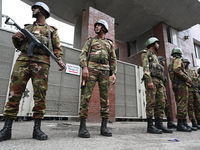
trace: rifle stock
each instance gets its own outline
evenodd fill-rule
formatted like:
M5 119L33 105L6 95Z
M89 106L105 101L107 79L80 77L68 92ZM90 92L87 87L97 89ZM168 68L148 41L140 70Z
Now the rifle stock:
M85 82L87 81L83 80L82 79L81 88L82 90L85 86Z
M34 48L35 45L39 47L43 50L44 50L47 55L52 57L57 63L57 64L61 66L65 69L65 66L64 66L60 63L58 58L53 54L54 53L42 43L31 33L26 29L22 29L14 20L7 16L7 18L5 22L5 24L9 25L13 25L23 33L31 42L31 44L29 46L30 49ZM32 56L33 55L31 51L29 52L28 50L28 56ZM10 19L13 22L9 22Z

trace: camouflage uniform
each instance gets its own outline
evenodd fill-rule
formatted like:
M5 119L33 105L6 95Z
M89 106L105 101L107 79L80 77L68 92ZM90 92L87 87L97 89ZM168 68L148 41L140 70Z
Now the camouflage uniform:
M21 52L15 63L11 77L10 90L9 95L9 99L5 106L4 117L7 118L11 118L15 119L17 115L19 108L19 104L23 93L24 93L28 81L31 77L34 93L33 97L35 102L35 105L32 110L33 112L33 118L38 119L43 118L45 111L46 107L46 103L45 98L48 87L48 78L50 63L49 57L43 50L36 46L34 48L33 52L33 56L28 57L27 53L28 47L30 43L27 38L21 39L17 39L13 38L13 43L16 48ZM48 47L48 40L49 42L48 33L49 35L48 29L50 29L51 41L50 45L52 45L53 51L56 56L60 59L63 54L60 44L60 42L56 27L45 25L39 25L35 23L32 25L26 25L25 27L33 34L44 44Z
M200 95L193 87L189 87L189 94L188 109L188 115L190 120L200 120ZM190 78L191 78L194 85L197 86L198 86L199 82L199 81L196 71L191 69L186 69L186 72Z
M153 117L153 112L155 118L163 119L165 104L164 87L163 82L163 78L164 68L163 66L159 64L157 57L151 50L143 50L142 57L142 64L144 71L144 76L146 92L146 103L147 101L146 107L146 111L147 119ZM148 83L152 83L154 84L154 88L153 89L149 89L147 86ZM156 70L156 74L155 72Z
M172 59L168 69L169 69L170 78L172 82L172 86L174 93L177 106L177 116L176 114L177 119L186 119L187 114L188 98L188 87L185 82L187 80L188 76L183 72L184 68L183 63L180 56L179 58L178 56Z
M80 112L79 114L80 118L87 118L88 114L88 107L92 92L96 82L98 82L99 89L100 93L100 104L101 108L100 112L102 118L108 118L109 114L109 99L108 101L110 83L109 78L109 74L110 70L114 73L116 74L117 68L117 64L116 57L114 49L113 42L107 39L101 39L96 36L96 37L92 38L88 38L88 39L83 48L79 58L80 60L80 66L83 67L88 67L89 75L89 77L86 82L86 86L82 89L81 94L80 108ZM88 51L90 50L89 58L87 62ZM91 49L90 49L90 45L91 45Z

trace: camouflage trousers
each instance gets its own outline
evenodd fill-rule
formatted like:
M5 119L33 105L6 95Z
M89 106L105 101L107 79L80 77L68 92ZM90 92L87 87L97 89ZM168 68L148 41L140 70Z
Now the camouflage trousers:
M188 87L185 82L180 81L178 85L177 84L173 84L173 89L176 102L177 108L177 113L176 118L179 119L186 119L188 112Z
M44 63L33 62L25 61L16 61L13 70L11 77L10 89L8 102L6 104L4 114L4 118L11 118L16 119L19 109L19 107L20 101L25 90L27 83L31 77L34 93L33 97L34 101L34 106L32 110L33 112L33 118L37 118L42 119L45 113L46 105L45 96L46 98L46 92L48 88L48 83L49 65L48 65Z
M166 91L164 91L165 102L166 102L164 111L166 116L166 117L170 117L171 118L172 117L171 110L171 106L169 100L168 102Z
M163 82L159 79L154 77L152 78L154 86L154 88L153 89L149 89L147 86L147 84L145 84L146 90L146 114L147 118L153 118L153 114L155 118L159 118L162 119L164 114L165 102L164 92L162 91L164 91L164 87Z
M192 90L194 91L189 91L189 95L188 108L188 115L190 120L194 119L199 120L200 120L200 94L196 91Z
M81 93L80 110L79 114L80 118L87 118L88 116L88 108L91 96L96 82L98 82L99 89L100 95L100 108L101 106L100 112L101 118L108 118L109 114L109 100L108 100L110 84L109 77L109 71L106 71L94 69L89 69L89 77L87 81L86 82L86 86L82 89Z

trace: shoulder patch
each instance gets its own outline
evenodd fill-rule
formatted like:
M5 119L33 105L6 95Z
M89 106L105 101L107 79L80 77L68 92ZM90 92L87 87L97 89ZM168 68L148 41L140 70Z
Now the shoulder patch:
M107 39L108 41L113 43L113 40L109 39Z
M53 30L57 30L58 28L55 26L50 26Z
M113 41L110 39L106 39L106 41L111 45L109 46L113 47Z
M88 37L87 40L91 40L92 38L93 37Z

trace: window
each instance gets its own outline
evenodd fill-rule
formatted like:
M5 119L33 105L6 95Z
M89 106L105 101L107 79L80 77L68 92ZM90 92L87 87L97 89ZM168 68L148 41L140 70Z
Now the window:
M128 42L127 44L128 48L127 47L128 51L128 57L132 55L137 53L136 46L136 40L132 42Z
M127 46L128 53L128 57L137 53L146 48L146 44L147 38L148 40L151 36L152 38L152 31L151 29L142 34L133 41L132 42L128 42L127 44L128 48Z
M167 26L167 34L168 42L173 44L177 46L178 46L177 34L175 29L174 29L169 26Z
M194 46L196 54L196 58L200 59L200 45L195 43L194 42Z

